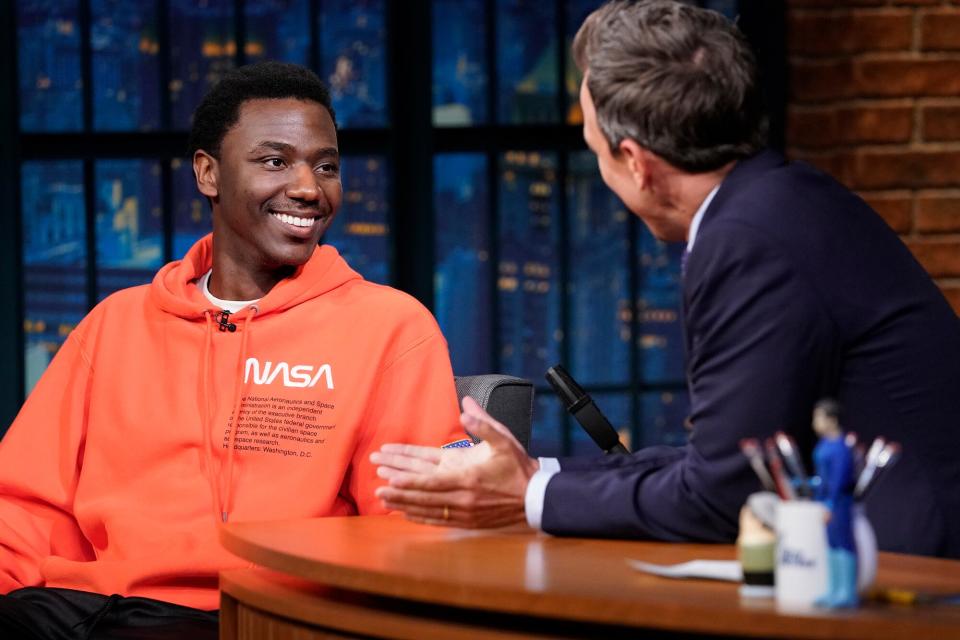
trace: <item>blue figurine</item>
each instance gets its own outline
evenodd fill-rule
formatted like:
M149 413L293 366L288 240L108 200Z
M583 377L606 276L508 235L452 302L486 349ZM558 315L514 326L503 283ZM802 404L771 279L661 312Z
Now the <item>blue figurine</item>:
M830 608L853 607L858 606L857 581L857 557L852 525L853 515L853 490L855 482L855 467L852 452L846 444L839 420L839 406L834 400L824 399L815 404L813 415L813 428L820 439L813 453L815 468L819 478L814 497L827 507L826 524L828 547L828 592L816 600L816 606Z

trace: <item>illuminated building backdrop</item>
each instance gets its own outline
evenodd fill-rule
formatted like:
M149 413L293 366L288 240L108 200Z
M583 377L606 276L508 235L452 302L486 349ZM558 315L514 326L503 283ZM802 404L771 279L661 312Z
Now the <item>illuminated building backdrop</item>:
M15 8L19 126L23 152L19 162L24 389L27 394L71 329L95 303L119 288L146 283L164 262L180 257L210 226L210 211L195 187L190 161L181 155L194 106L228 68L260 59L279 59L312 66L331 88L340 129L344 206L327 238L365 278L411 290L432 307L448 340L456 374L502 372L529 378L542 387L546 368L561 361L592 394L613 423L636 445L683 442L686 408L679 306L679 248L657 242L600 181L594 157L584 149L579 129L578 74L569 56L569 44L583 17L600 3L592 0L434 0L413 13L382 0L17 0ZM538 390L532 451L543 455L594 450L594 446L567 421L549 389ZM425 20L412 31L429 36L419 49L432 93L421 115L405 101L417 79L395 59L417 15ZM420 135L429 155L424 166L406 168L408 146L417 144ZM415 189L427 189L426 207L407 207L401 200L412 178ZM737 1L702 2L733 17ZM423 270L406 268L416 260L430 261ZM429 249L412 256L411 243Z

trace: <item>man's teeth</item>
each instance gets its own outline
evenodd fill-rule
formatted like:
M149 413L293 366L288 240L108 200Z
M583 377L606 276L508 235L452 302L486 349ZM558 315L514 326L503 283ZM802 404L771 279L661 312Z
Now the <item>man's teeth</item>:
M315 223L318 218L308 218L293 216L281 213L272 213L273 216L282 222L299 227L308 227Z

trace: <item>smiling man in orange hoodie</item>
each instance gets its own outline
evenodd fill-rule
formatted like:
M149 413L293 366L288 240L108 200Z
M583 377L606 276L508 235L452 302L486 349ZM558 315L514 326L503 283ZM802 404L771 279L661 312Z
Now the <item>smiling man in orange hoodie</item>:
M170 625L193 636L216 633L218 571L244 564L218 545L218 527L224 522L383 513L373 491L379 483L368 455L392 440L433 446L463 438L446 344L433 318L418 302L401 292L365 281L329 246L317 246L341 204L340 160L329 92L312 72L290 64L264 63L231 71L197 108L190 141L197 186L213 206L213 233L197 242L183 259L164 266L150 285L120 291L99 304L71 333L0 444L0 594L0 629L26 637L63 637L94 625Z

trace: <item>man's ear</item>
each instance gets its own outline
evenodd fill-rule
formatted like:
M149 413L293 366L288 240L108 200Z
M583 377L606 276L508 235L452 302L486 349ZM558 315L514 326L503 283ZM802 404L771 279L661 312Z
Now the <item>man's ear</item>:
M631 139L623 139L618 148L620 153L624 158L635 184L639 190L656 190L662 187L662 183L670 171L670 165L656 154L641 146L635 141Z
M208 153L202 150L198 150L194 152L193 161L193 167L198 189L200 193L210 198L216 198L219 194L219 164L217 159Z
M627 168L637 188L642 191L650 187L652 179L652 172L654 168L652 165L652 155L635 141L631 139L627 138L619 143L618 150L626 162Z

